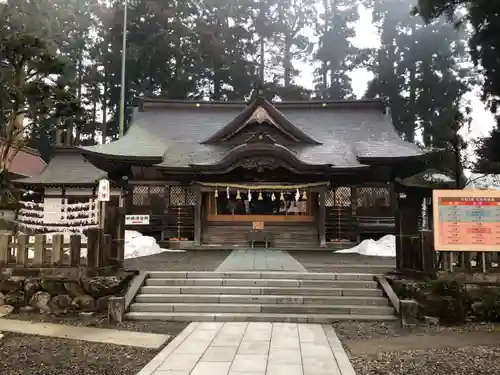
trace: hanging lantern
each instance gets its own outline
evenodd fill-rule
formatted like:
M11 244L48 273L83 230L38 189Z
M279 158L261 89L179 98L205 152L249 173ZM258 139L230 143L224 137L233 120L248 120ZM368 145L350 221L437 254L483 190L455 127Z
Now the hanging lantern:
M248 190L248 200L250 203L252 199L252 195L250 190Z
M258 199L259 200L263 200L262 192L259 192Z
M276 199L276 195L275 197L274 191L271 196L271 200L274 202Z
M218 190L216 187L214 194L215 198L218 198L219 194L218 196Z
M300 193L298 187L296 190L295 197L295 201L299 201L300 197Z
M284 195L284 194L282 191L280 194L280 200L283 201L285 200Z
M305 200L307 200L307 193L305 189L303 192L303 194L302 199Z
M238 190L237 189L236 199L239 199L237 200L241 199L240 191Z

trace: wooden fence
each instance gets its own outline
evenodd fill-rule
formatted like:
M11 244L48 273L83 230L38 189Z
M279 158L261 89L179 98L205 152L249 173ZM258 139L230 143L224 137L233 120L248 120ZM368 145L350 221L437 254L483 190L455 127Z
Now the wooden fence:
M413 277L429 277L434 278L438 276L462 275L466 278L483 278L478 274L487 275L500 274L500 248L498 252L474 252L470 251L454 252L437 252L434 248L434 234L432 230L426 229L419 229L420 225L419 214L418 210L414 209L400 209L397 216L396 256L397 270L403 274Z
M82 236L77 234L69 235L69 241L65 243L63 234L54 234L49 242L47 235L39 234L32 236L25 234L0 234L0 268L23 269L68 269L72 268L92 274L96 274L103 270L122 266L124 254L124 242L113 238L100 229L89 229L86 234L87 239L86 243L82 243Z

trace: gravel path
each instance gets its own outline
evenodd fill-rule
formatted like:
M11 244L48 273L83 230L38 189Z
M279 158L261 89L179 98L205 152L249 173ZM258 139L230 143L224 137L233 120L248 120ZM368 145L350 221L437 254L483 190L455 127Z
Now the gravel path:
M214 271L226 258L232 252L229 250L201 250L197 251L175 252L169 252L131 259L125 260L124 264L126 268L153 271Z
M401 347L400 350L369 355L352 355L348 347L355 341L365 341L372 338L385 338L389 340L393 337L405 336L409 338L413 335L429 335L429 341L438 340L441 333L448 335L454 332L458 333L469 332L489 332L489 335L497 333L500 335L500 324L480 324L472 323L455 327L433 326L420 326L408 329L401 328L397 322L375 323L344 322L333 325L345 348L358 375L489 375L500 374L500 345L484 345L472 347L448 348L417 350Z

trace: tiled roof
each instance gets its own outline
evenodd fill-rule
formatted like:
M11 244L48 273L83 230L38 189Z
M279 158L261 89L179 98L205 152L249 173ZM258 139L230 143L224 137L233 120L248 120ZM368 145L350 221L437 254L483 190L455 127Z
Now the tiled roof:
M18 150L10 164L8 170L12 175L23 177L29 177L38 175L46 166L45 162L37 151L30 148L26 147ZM1 151L5 144L3 140L0 139L0 149ZM13 149L9 150L9 155L12 156L16 150Z
M396 132L389 116L384 114L383 107L379 101L343 101L337 102L317 103L313 102L275 103L274 106L296 129L322 144L295 143L287 146L302 162L310 164L329 164L340 167L356 167L364 163L364 159L402 158L418 156L423 153L413 144L403 141ZM83 148L86 152L97 153L114 157L155 157L163 160L159 165L166 167L187 167L193 164L218 163L231 148L225 144L200 144L229 125L249 104L241 103L180 102L155 100L148 102L146 99L143 111L136 111L130 129L122 139L108 144Z
M81 185L94 184L102 178L106 177L106 172L97 168L85 159L81 154L81 150L74 147L59 147L56 151L53 157L43 171L36 176L17 180L16 182L25 185L47 184L54 185Z

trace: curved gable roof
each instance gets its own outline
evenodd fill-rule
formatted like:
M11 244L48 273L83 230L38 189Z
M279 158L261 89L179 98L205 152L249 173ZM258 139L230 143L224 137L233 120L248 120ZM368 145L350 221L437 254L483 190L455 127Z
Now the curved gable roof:
M269 102L263 98L259 97L249 105L231 121L226 125L201 143L208 144L225 141L244 129L247 125L253 122L263 123L264 122L274 126L296 142L301 142L313 145L322 144L298 128L291 122Z

